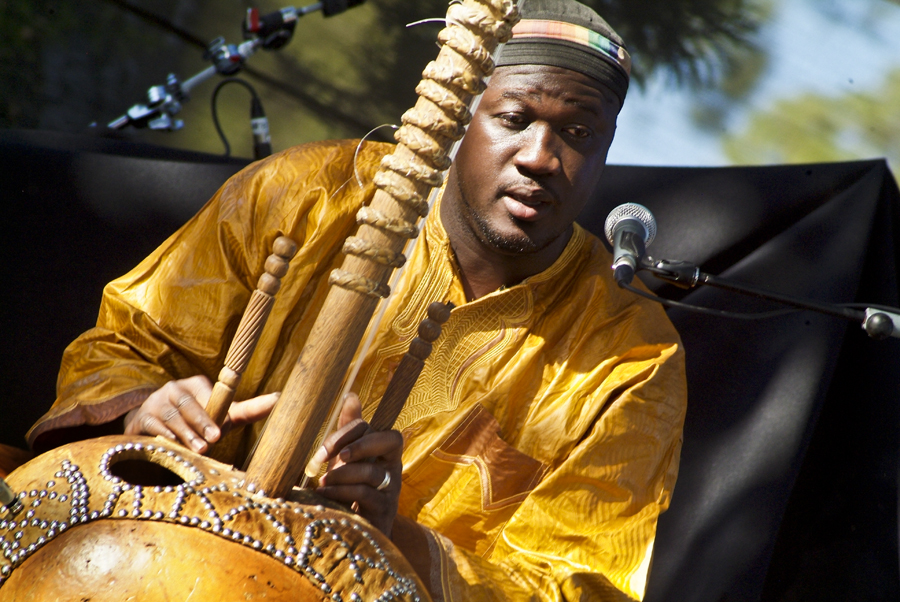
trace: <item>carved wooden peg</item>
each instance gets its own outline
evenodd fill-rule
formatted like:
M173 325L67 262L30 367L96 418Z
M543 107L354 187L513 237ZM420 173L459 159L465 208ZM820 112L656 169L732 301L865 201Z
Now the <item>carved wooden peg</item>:
M290 259L296 254L297 246L289 237L281 236L274 241L273 252L266 260L263 274L259 278L257 288L251 296L225 360L225 365L220 372L206 409L211 418L221 427L225 420L237 387L254 351L274 302L274 296L281 287L281 278L287 274Z
M408 351L403 357L387 387L381 401L370 422L370 426L375 430L388 430L392 428L404 405L432 349L432 344L441 334L442 326L449 318L454 304L435 302L430 304L427 310L428 317L419 324L417 337L412 340Z

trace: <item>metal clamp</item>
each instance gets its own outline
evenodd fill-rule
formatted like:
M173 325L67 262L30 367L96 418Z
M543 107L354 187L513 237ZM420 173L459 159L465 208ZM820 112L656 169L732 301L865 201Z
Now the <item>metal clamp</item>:
M0 478L0 517L5 518L12 518L19 514L22 510L23 506L16 493L12 490L4 479Z

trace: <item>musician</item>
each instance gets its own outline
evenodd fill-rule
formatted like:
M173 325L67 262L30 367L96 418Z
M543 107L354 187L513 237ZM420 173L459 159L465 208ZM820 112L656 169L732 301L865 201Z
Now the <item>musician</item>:
M439 203L428 217L343 410L340 424L316 455L332 462L318 492L350 504L389 536L406 555L436 600L509 599L623 600L643 597L653 548L657 516L668 506L677 471L686 396L682 344L660 307L618 288L611 277L611 257L599 240L573 222L586 202L594 198L628 85L629 60L621 39L596 13L573 0L529 0L446 179ZM64 353L55 405L29 432L29 442L39 451L69 440L113 431L166 436L203 453L215 442L215 455L240 466L288 376L326 294L328 273L341 263L340 244L355 228L355 212L375 194L371 179L390 144L340 140L300 146L253 164L232 178L198 214L135 269L106 287L96 327L75 340ZM275 238L285 233L300 245L255 353L243 377L223 435L203 410L238 322ZM370 432L365 423L432 301L456 304L393 432Z

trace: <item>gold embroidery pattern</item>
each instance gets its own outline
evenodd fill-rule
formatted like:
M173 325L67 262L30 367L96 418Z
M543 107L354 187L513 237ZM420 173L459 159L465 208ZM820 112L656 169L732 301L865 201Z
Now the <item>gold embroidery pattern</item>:
M457 409L462 401L462 384L473 374L488 366L523 334L521 327L526 325L531 316L533 307L531 291L527 286L520 286L492 294L456 309L451 316L426 363L422 373L395 425L398 431L429 415Z
M425 273L413 293L407 306L401 309L391 326L394 334L401 340L404 351L409 340L414 336L421 321L425 319L428 305L436 301L444 301L453 279L453 272L449 265L448 256L446 245L436 245L433 250Z
M396 294L389 302L393 305L386 310L387 317L398 311L394 320L386 319L381 327L382 333L376 350L371 351L365 362L364 375L359 394L364 404L364 416L368 419L374 414L376 403L383 395L389 380L407 349L421 322L426 318L428 305L433 302L443 300L452 282L453 273L448 264L446 245L435 245L425 271L405 307L397 308L401 294ZM408 285L400 283L398 291ZM429 240L429 245L434 243Z
M462 385L487 370L526 334L522 329L528 325L533 314L535 289L558 276L581 250L585 233L576 225L572 237L561 256L551 268L519 285L489 295L456 308L443 328L421 375L395 425L399 431L427 416L456 409L462 404L465 391L473 397L465 402L476 402L481 397ZM425 241L428 247L427 266L415 285L415 274L407 277L414 287L403 307L395 306L401 302L395 297L386 315L396 315L390 326L384 325L378 346L367 359L359 392L364 404L364 416L371 416L401 358L420 323L425 318L428 303L445 300L455 280L449 241L439 222L434 218L425 223ZM439 205L432 214L439 212Z

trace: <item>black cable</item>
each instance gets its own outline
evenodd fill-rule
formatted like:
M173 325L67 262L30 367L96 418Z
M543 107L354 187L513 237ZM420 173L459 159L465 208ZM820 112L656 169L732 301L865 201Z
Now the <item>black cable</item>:
M640 296L659 303L667 307L677 308L706 315L745 320L759 320L782 316L801 311L801 308L787 308L765 312L751 313L739 313L692 305L664 298L641 290L624 282L619 283L620 287ZM870 309L892 313L900 313L900 308L876 304L852 303L835 304L836 307L856 309Z
M805 299L799 299L776 293L771 293L722 279L718 277L700 272L695 265L683 262L663 262L667 269L645 263L640 267L662 280L684 288L692 288L701 283L717 288L764 299L789 306L793 306L793 310L778 310L753 314L742 314L683 304L659 297L647 297L670 307L677 307L706 314L743 319L761 319L785 314L792 311L807 310L843 318L853 321L865 319L865 314L858 311L868 309L896 314L900 313L900 309L891 306L861 303L829 303L825 304ZM620 282L622 287L643 296L638 290L623 286Z
M871 309L880 311L900 314L900 308L877 304L851 303L847 303L845 304L838 304L839 307L843 307L855 309Z
M252 85L245 81L239 78L225 78L216 85L212 94L211 103L212 118L217 132L225 147L224 157L229 157L231 152L231 148L226 136L222 128L218 117L217 108L217 100L220 90L226 85L233 83L239 84L245 87L250 93L254 102L260 102L259 97Z
M196 36L167 19L151 12L136 6L124 0L105 0L108 2L134 14L144 20L150 23L170 32L189 44L193 45L205 50L207 47L207 43Z
M648 293L623 282L619 282L620 287L640 296L659 303L667 307L677 308L712 316L748 320L758 320L781 316L801 311L801 310L793 308L788 308L766 312L752 313L739 313L692 305L660 297L651 293Z

